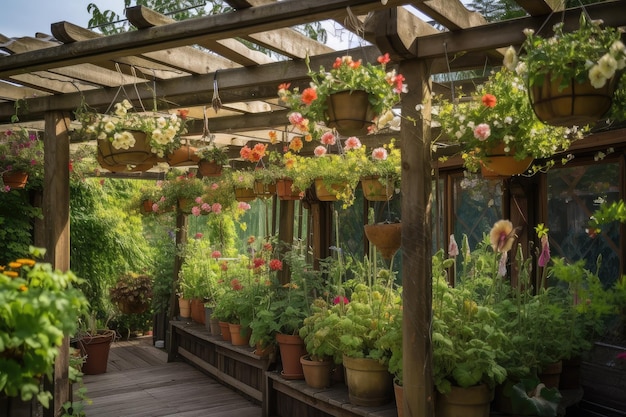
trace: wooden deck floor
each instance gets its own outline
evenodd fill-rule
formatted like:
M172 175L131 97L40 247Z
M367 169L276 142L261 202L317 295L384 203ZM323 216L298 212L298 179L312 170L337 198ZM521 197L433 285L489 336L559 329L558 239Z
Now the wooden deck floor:
M88 398L93 402L86 407L87 417L147 417L170 416L191 417L195 416L228 417L260 417L262 413L260 406L255 404L186 363L180 362L167 363L167 352L151 346L152 336L128 341L118 341L113 344L109 358L107 372L100 375L84 375L84 381Z

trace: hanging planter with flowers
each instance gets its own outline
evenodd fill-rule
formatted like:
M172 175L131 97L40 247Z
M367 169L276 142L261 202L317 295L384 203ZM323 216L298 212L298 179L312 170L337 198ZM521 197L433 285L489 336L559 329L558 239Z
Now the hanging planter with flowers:
M400 178L400 166L401 158L400 149L395 146L395 141L393 138L390 143L373 149L369 157L365 156L365 148L363 148L364 155L361 159L361 185L364 197L369 201L387 201L391 199L398 185Z
M43 158L44 154L43 145L43 141L39 140L36 134L22 128L17 128L12 130L8 130L0 134L0 192L5 192L14 189L21 189L25 188L29 177L43 179Z
M152 112L146 113L131 112L132 104L126 99L121 102L115 103L113 113L109 115L103 115L81 109L76 112L77 118L82 124L84 135L96 138L98 146L98 155L108 166L123 165L146 165L150 163L155 164L158 158L164 158L180 147L180 135L186 133L185 121L186 111L179 110L179 114L172 114L160 115Z
M202 175L204 177L216 177L221 175L223 168L223 166L228 164L229 160L226 149L210 144L210 145L197 150L196 154L199 159L198 164L198 170Z
M584 129L558 127L545 125L537 119L529 103L525 86L521 78L511 71L504 69L491 74L486 82L478 86L469 99L459 102L438 99L433 106L433 120L441 125L443 133L451 140L458 141L461 147L464 166L471 172L477 172L484 166L489 174L507 177L525 172L528 167L528 158L535 159L552 158L556 153L566 151L572 142L583 137ZM529 172L532 174L555 165L553 160L546 160L532 166ZM504 172L489 164L496 160L495 156L509 158ZM514 165L521 166L519 171L510 171Z
M339 134L349 136L365 134L376 129L376 119L387 112L400 101L400 94L408 91L402 75L393 70L387 71L386 65L390 62L389 54L385 54L377 58L379 65L363 64L361 60L354 61L351 56L337 57L331 70L327 72L322 65L317 72L309 67L310 61L307 57L308 74L312 80L311 86L300 92L298 87L289 91L290 84L281 84L278 91L279 99L293 111L289 114L290 123L305 135L320 137L325 130L316 123L324 123L326 127L336 129Z
M557 126L583 126L594 123L607 114L612 106L614 93L626 64L626 48L621 41L621 31L610 27L602 28L602 21L592 21L583 13L580 17L578 30L564 33L564 23L560 22L553 26L554 36L544 38L530 29L525 30L526 39L521 48L519 59L512 47L506 52L504 64L509 68L518 71L527 81L530 91L530 98L534 110L538 118L545 123Z

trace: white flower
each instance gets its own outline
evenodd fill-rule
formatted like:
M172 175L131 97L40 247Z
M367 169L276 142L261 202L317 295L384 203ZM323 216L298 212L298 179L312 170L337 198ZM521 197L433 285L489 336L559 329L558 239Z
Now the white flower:
M532 36L534 34L534 30L530 28L527 28L523 30L524 35L527 37Z
M110 133L114 131L115 131L115 123L112 122L114 121L109 120L107 121L106 121L103 128L106 133Z
M504 56L503 63L504 66L511 71L515 70L516 67L518 62L518 58L514 47L510 46L506 51Z
M159 128L163 128L166 127L167 123L164 117L160 116L162 117L160 117L156 119L156 123Z
M524 62L520 61L516 67L515 68L515 72L517 76L524 77L527 72L527 64Z
M509 125L511 124L513 120L512 117L508 116L506 116L504 120L505 125L506 124L510 124Z
M600 65L596 65L590 69L589 72L589 79L592 86L597 89L603 87L606 83L607 80L603 72L599 66Z
M626 48L624 44L621 41L617 40L611 45L610 49L610 53L615 56L622 55L626 55Z
M614 57L607 53L600 58L598 62L598 65L604 76L606 79L613 77L614 74L617 67L617 62Z

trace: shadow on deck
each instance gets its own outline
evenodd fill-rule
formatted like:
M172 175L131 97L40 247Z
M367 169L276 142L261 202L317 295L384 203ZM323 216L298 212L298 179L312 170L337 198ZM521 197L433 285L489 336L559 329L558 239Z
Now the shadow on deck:
M167 363L167 352L152 346L152 336L129 340L116 341L112 346L109 358L107 372L99 375L84 375L84 381L91 404L86 407L87 417L146 417L169 416L189 417L196 416L227 417L259 417L262 413L260 406L254 404L241 395L222 385L210 377L185 362L175 362Z

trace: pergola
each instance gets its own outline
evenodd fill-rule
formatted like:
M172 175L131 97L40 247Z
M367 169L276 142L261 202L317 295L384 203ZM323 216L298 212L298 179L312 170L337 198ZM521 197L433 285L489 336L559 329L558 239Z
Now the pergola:
M156 96L162 109L190 108L190 134L202 135L204 106L208 107L209 125L219 145L229 145L234 158L247 140L268 141L267 130L284 130L288 111L277 99L277 86L285 81L304 86L308 81L305 57L310 57L312 68L329 67L337 56L348 54L372 63L379 54L389 51L393 64L407 79L409 93L404 95L400 110L403 117L398 137L402 152L402 176L412 181L402 181L402 237L403 293L406 300L421 300L404 304L404 387L416 395L405 395L404 416L433 416L433 397L430 366L431 268L431 126L417 109L430 114L431 75L501 65L502 48L523 43L523 28L549 30L555 22L563 20L569 27L576 27L581 9L561 10L561 0L517 0L529 17L489 24L478 14L467 10L459 0L284 0L226 0L236 11L178 22L140 6L127 9L126 16L137 30L107 37L65 21L51 24L51 33L12 39L0 35L4 57L0 58L0 124L8 125L16 111L22 125L45 131L45 173L43 199L45 233L42 239L50 262L62 270L69 269L69 175L68 170L72 111L84 101L92 108L105 112L123 86L134 103L151 101ZM352 22L346 29L363 38L369 44L341 52L303 36L291 26L331 19L341 24ZM608 27L626 25L626 0L614 0L584 7L593 19L601 18ZM64 353L56 362L53 406L47 414L51 416L68 397L67 340ZM238 38L274 51L280 59L249 49ZM223 107L217 114L210 109L216 84ZM413 11L424 13L438 25L429 23Z

